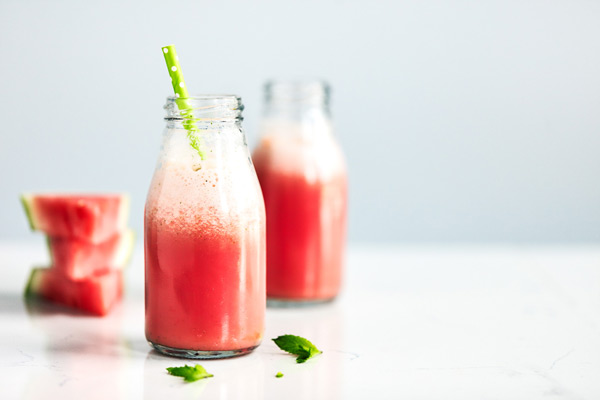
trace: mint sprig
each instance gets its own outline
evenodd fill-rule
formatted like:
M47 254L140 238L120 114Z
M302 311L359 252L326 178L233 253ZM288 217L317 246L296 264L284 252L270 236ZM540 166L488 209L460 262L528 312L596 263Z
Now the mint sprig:
M303 363L313 357L323 353L319 349L308 340L302 337L288 334L286 335L282 335L276 338L272 339L280 349L292 354L297 355L296 362L299 363Z
M209 374L201 365L197 364L194 367L186 365L182 367L172 367L166 368L169 374L174 376L183 377L185 381L189 382L193 382L202 379L211 377L215 376L213 374Z

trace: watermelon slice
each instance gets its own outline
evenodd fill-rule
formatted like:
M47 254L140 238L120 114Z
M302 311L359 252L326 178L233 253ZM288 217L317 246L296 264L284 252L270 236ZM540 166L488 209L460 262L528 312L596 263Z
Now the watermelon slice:
M93 276L84 280L74 281L67 278L59 271L53 268L35 268L32 272L26 290L26 297L39 297L70 307L76 308L89 313L101 316L106 315L110 310L120 299L122 295L123 281L122 271L114 271Z
M80 239L73 239L61 237L48 237L47 240L53 263L53 268L58 270L72 280L81 280L98 273L123 269L127 263L131 255L135 236L132 230L126 230L122 233L117 233L105 241L96 244Z
M116 233L125 229L129 210L129 197L123 194L101 195L63 195L41 194L24 194L21 198L32 229L42 231L49 236L75 238L97 243L107 240Z

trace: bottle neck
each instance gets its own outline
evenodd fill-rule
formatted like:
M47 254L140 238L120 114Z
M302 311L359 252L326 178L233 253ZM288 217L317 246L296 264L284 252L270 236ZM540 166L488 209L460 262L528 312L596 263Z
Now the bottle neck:
M270 82L265 85L265 118L275 118L280 117L300 121L308 117L330 118L329 103L330 88L325 82L311 81L309 82Z
M229 95L205 95L186 98L168 97L164 108L166 112L165 120L169 129L185 129L189 131L201 130L206 131L236 128L241 129L243 105L240 97Z
M235 96L197 96L188 98L169 97L165 106L167 128L163 137L162 158L171 163L188 164L196 167L206 162L215 163L222 163L225 159L233 163L236 159L247 160L248 152L245 136L241 126L243 105L240 98Z
M329 86L322 82L270 82L265 85L265 110L261 128L263 137L295 138L305 143L316 143L333 138L329 108Z

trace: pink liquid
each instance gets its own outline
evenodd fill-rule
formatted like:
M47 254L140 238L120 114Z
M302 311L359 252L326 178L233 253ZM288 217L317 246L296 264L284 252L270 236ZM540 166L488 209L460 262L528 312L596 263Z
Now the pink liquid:
M254 152L253 159L265 201L267 220L267 297L272 298L290 300L323 300L333 298L338 294L341 285L346 233L347 185L345 170L341 167L337 172L326 177L311 177L300 168L283 168L272 158L276 149L271 149L269 143L265 142Z
M265 291L263 269L259 264L264 261L264 225L256 224L250 229L241 221L224 222L215 217L203 215L181 215L175 218L166 218L157 210L147 209L145 222L146 294L146 338L153 343L178 349L216 351L247 349L259 345L264 327Z

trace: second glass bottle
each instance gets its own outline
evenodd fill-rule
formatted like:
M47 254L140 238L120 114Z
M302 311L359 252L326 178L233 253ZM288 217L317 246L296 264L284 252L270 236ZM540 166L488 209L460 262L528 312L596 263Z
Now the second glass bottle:
M345 250L347 202L347 174L343 154L334 136L329 109L329 86L321 82L270 82L265 87L265 112L261 127L261 139L253 154L254 163L264 196L267 218L267 296L269 305L293 305L328 301L334 298L340 290Z

